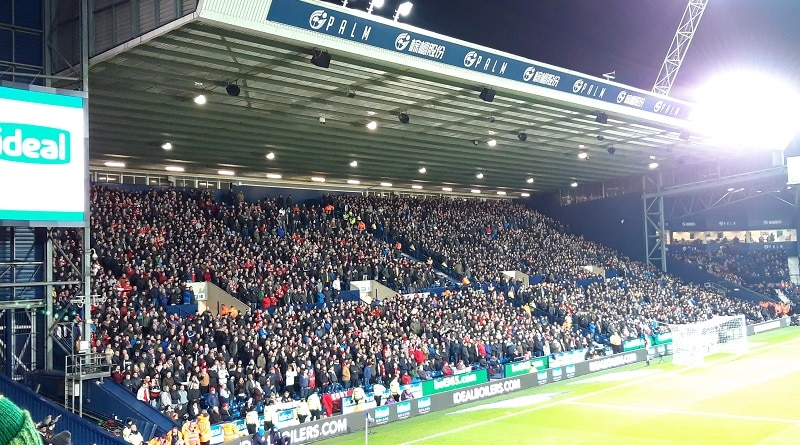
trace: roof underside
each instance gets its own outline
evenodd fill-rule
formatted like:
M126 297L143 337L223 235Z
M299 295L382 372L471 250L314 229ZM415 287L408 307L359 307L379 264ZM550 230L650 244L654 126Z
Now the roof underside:
M155 171L163 175L166 164L183 166L188 174L214 177L220 169L234 170L238 179L264 180L267 173L278 173L285 179L308 183L313 175L327 178L328 184L359 178L362 187L376 186L381 182L392 182L395 188L410 189L413 183L432 191L448 185L456 192L479 188L488 192L507 191L510 197L522 192L548 191L565 187L571 182L589 183L645 172L653 160L665 167L708 160L725 155L720 146L694 136L684 142L676 129L611 114L606 125L595 122L597 110L512 91L499 90L492 103L479 99L481 84L336 53L328 70L310 64L310 48L197 22L193 22L93 65L90 70L90 166L102 169L105 161L124 161L128 169ZM236 82L242 90L238 98L226 94L225 85ZM191 99L202 92L209 102L199 107ZM365 126L370 119L378 122L378 130L370 131ZM399 113L409 114L409 124L399 122ZM160 148L167 141L174 145L170 152ZM589 159L581 160L576 154L586 150ZM498 141L493 149L486 143L490 138ZM518 139L519 132L527 133L527 141ZM612 144L616 150L613 155L606 151ZM272 151L276 159L265 158Z

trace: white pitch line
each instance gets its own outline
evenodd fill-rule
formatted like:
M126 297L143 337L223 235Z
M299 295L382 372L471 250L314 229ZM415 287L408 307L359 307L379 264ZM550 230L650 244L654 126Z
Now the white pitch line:
M701 367L706 367L712 364L716 365L722 363L737 360L742 357L738 355L729 357L704 363L694 367L679 369L663 373L656 373L651 376L626 382L589 393L562 399L523 410L514 412L472 424L434 434L421 438L401 443L400 445L409 445L425 441L493 423L504 419L526 414L550 407L569 403L599 394L657 379L663 377L677 374ZM767 351L795 343L800 341L800 337L789 341L766 346L762 348L751 348L750 351L755 352Z
M566 401L565 403L570 405L590 407L606 409L643 412L649 412L659 414L673 414L734 419L750 421L757 421L772 422L794 424L800 424L800 420L783 418L765 417L732 414L726 413L718 413L653 407L631 406L609 404L573 401Z

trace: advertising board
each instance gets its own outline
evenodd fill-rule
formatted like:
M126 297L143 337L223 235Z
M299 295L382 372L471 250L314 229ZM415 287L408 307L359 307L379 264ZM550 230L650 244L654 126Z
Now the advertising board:
M422 393L427 396L430 395L458 389L478 384L484 383L488 381L488 375L486 370L480 370L424 381L422 383Z
M536 372L548 368L548 357L538 357L528 360L517 362L508 363L504 365L505 373L505 377L511 377Z
M0 202L0 223L12 225L49 226L83 226L87 219L88 187L85 100L71 92L37 91L0 86L0 188L4 197Z

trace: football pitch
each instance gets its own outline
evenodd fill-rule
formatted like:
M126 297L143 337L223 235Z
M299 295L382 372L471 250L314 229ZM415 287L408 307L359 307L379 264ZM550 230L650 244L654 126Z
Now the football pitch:
M640 363L564 381L409 419L371 428L367 438L363 431L321 442L327 445L368 443L372 445L421 444L588 444L800 444L800 328L791 327L750 337L749 351L743 355L721 354L707 358L703 366L685 367L654 361L650 366Z

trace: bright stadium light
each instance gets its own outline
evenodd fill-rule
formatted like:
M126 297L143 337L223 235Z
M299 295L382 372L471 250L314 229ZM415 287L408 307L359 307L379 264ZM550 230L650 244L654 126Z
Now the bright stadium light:
M372 0L369 5L368 9L367 10L368 14L372 14L373 10L377 8L379 9L380 8L384 5L385 1L383 0Z
M366 126L369 130L376 130L378 125L376 121L371 121L367 123Z
M108 161L103 164L108 167L119 168L123 168L127 165L123 162L113 161Z
M697 106L689 116L692 121L692 133L699 133L713 137L730 146L758 150L784 150L792 139L800 130L800 109L796 106L800 99L800 93L783 80L762 72L741 70L724 74L713 79L697 91L695 101Z
M442 191L447 192L452 192L453 189L450 187L442 187Z
M423 186L421 185L412 185L412 189L419 190L423 188Z
M413 7L413 3L408 1L401 4L397 9L393 18L397 22L401 16L405 17L410 13Z
M390 182L382 182L379 184L383 187L391 187L394 185Z
M198 105L202 105L206 104L207 100L206 96L201 94L197 96L192 100Z

